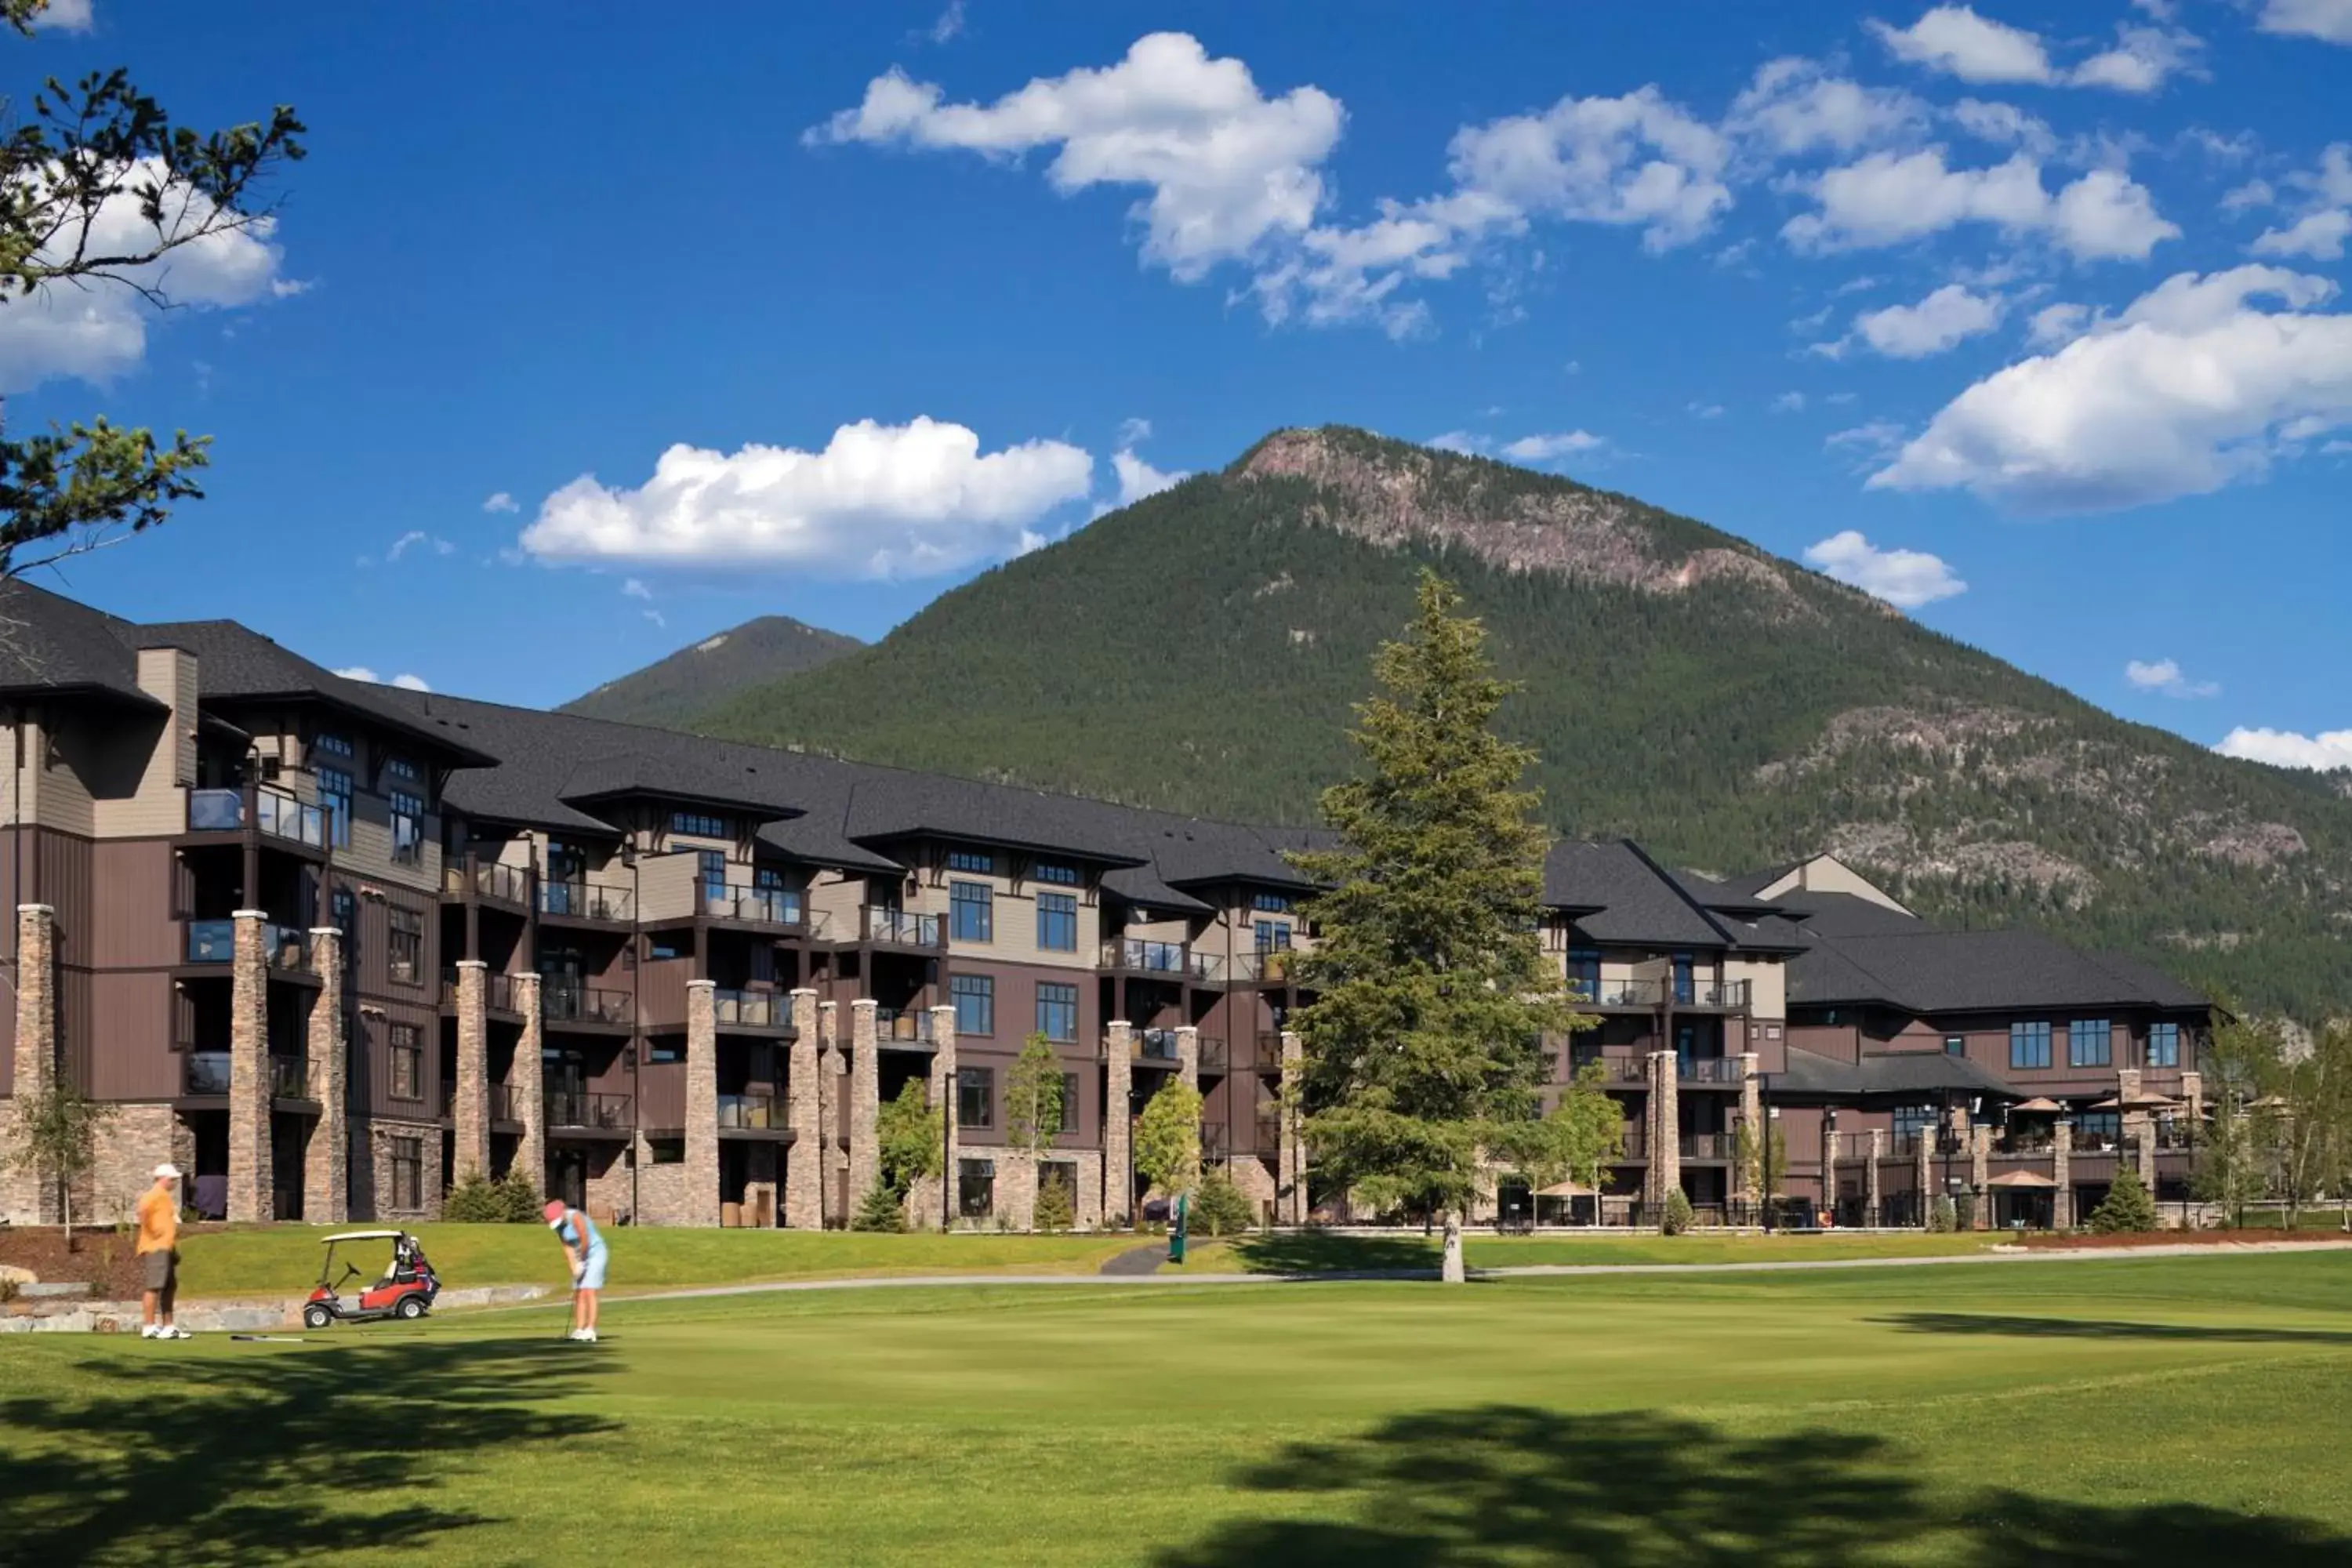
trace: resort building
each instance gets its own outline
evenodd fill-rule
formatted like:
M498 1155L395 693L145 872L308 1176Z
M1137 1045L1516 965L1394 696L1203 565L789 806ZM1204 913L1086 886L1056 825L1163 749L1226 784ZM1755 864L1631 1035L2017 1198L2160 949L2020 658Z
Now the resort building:
M1312 890L1284 856L1309 837L346 680L232 622L135 625L19 583L0 588L0 698L10 729L0 873L14 908L0 1097L68 1079L112 1108L77 1215L123 1214L163 1158L190 1172L196 1206L238 1221L426 1218L461 1175L520 1171L542 1189L627 1223L814 1226L842 1224L879 1176L877 1111L912 1085L945 1112L944 1176L908 1199L919 1222L1026 1226L1041 1184L1066 1184L1081 1226L1126 1224L1141 1200L1129 1132L1142 1104L1174 1078L1202 1090L1203 1153L1283 1224L1324 1203L1279 1090L1299 1066L1292 954L1314 942L1295 905ZM2161 974L2020 931L1939 932L1830 857L1722 883L1664 869L1632 843L1562 844L1545 868L1543 938L1591 1026L1555 1043L1557 1079L1597 1060L1628 1118L1623 1156L1599 1194L1498 1186L1496 1215L1620 1223L1654 1215L1670 1188L1729 1218L1755 1199L1739 1129L1778 1129L1790 1192L1853 1223L1919 1224L1935 1194L1979 1193L1978 1219L2067 1222L2131 1158L2161 1192L2182 1178L2209 1005ZM1033 1032L1061 1056L1072 1116L1034 1158L1007 1142L1005 1076ZM0 1218L56 1219L56 1183L0 1174Z

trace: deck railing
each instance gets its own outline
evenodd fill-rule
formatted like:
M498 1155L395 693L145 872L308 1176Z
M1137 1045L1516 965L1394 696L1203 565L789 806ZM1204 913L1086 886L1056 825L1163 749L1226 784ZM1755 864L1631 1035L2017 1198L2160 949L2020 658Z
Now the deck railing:
M625 1094L593 1092L552 1091L545 1096L546 1123L550 1129L583 1129L625 1131L631 1126L632 1098Z

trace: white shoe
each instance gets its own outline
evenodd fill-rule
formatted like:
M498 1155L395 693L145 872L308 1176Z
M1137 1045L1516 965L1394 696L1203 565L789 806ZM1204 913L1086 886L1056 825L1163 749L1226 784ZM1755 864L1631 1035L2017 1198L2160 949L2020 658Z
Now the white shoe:
M582 1337L584 1342L593 1343L598 1342L597 1331L592 1328L583 1331Z
M184 1341L194 1337L191 1332L174 1325L167 1325L159 1330L157 1335L157 1339Z
M564 1337L568 1342L584 1342L586 1336L584 1331L576 1328L568 1331Z
M160 1331L157 1325L150 1323L142 1325L140 1331L142 1339L150 1340L160 1338Z

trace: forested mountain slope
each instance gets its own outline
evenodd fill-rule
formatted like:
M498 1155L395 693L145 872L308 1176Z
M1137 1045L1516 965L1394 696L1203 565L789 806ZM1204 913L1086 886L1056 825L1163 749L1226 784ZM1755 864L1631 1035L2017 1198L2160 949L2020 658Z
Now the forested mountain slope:
M1722 532L1615 495L1496 463L1328 428L1276 432L1223 472L1198 477L951 591L885 639L804 676L741 692L691 720L698 731L1227 816L1311 821L1318 790L1352 766L1343 727L1368 687L1371 650L1407 620L1415 572L1434 563L1486 619L1497 663L1527 689L1505 708L1505 727L1540 751L1535 779L1561 833L1635 836L1672 864L1728 873L1827 847L1854 859L1933 916L1958 921L2035 921L2071 938L2135 951L2192 981L2304 1013L2352 1005L2352 805L2334 781L2227 760L2168 733L2125 722L2000 660L1924 629L1874 600Z
M563 706L560 711L620 721L677 726L684 714L708 710L739 694L811 669L866 646L855 637L814 627L785 616L765 616L703 639L649 666L609 682Z

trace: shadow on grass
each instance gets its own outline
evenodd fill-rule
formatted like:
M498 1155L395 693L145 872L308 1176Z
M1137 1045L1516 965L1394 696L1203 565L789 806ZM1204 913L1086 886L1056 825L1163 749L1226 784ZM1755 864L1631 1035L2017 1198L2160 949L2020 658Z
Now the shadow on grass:
M187 1563L233 1563L296 1559L339 1551L416 1549L486 1519L421 1500L439 1461L493 1449L509 1460L540 1447L552 1457L558 1441L613 1429L602 1417L546 1412L539 1404L579 1392L601 1368L593 1354L561 1342L371 1342L245 1360L165 1361L148 1355L87 1359L77 1370L96 1385L84 1397L0 1399L0 1427L12 1444L0 1461L0 1561L60 1563L110 1558Z
M2334 1345L2352 1345L2352 1331L2193 1325L1949 1312L1915 1312L1871 1320L1875 1323L1908 1331L1956 1334L2099 1339L2142 1339L2158 1341Z
M1440 1262L1436 1245L1404 1237L1346 1235L1312 1230L1251 1235L1234 1241L1234 1255L1249 1271L1273 1273L1320 1273L1416 1271L1434 1274Z
M1528 1568L1667 1568L1672 1565L1840 1568L1917 1560L1922 1547L1967 1568L2122 1568L2123 1564L2261 1563L2265 1568L2342 1568L2352 1562L2352 1541L2310 1522L2188 1506L2131 1509L2063 1503L2005 1491L1937 1500L1902 1471L1898 1458L1874 1437L1818 1431L1746 1440L1701 1424L1639 1413L1575 1416L1509 1405L1403 1416L1348 1443L1297 1445L1235 1479L1238 1489L1290 1496L1304 1517L1230 1523L1194 1545L1160 1553L1158 1568L1487 1568L1507 1563Z

